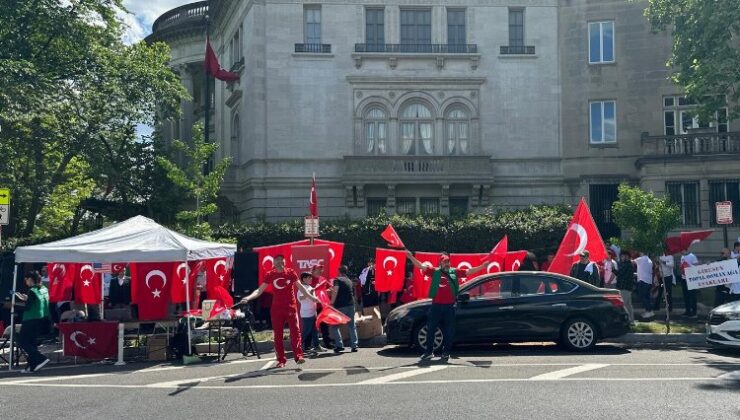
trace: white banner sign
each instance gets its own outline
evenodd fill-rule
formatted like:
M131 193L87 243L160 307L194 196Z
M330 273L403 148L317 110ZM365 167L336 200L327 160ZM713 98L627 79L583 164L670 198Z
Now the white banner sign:
M740 270L736 259L732 259L703 265L699 265L691 267L686 267L685 272L688 289L691 290L716 286L740 282Z

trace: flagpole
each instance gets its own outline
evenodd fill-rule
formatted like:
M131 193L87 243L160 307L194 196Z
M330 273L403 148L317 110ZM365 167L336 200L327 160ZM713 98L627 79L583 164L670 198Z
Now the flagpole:
M204 111L205 109L204 118L204 135L205 143L209 144L210 136L209 130L210 116L210 79L208 73L208 71L204 69L204 80L205 84L204 89L205 94L204 99ZM206 42L209 43L209 21L210 5L210 1L207 1L207 11L204 16L205 24Z

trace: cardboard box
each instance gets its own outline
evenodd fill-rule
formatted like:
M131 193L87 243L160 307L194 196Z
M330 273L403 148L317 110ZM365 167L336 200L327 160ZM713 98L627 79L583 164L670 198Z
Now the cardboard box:
M168 339L167 335L163 334L158 334L156 335L151 335L147 336L147 359L154 361L162 361L167 360L168 343Z
M358 337L361 340L365 340L373 338L382 334L383 330L382 324L380 318L374 318L364 319L357 323L356 325Z

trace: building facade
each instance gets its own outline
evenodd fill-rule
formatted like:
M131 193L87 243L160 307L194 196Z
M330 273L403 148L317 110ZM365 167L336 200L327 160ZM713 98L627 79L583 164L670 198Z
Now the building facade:
M740 136L737 123L721 113L710 121L700 121L694 107L667 78L671 41L667 34L653 34L642 12L646 3L581 0L456 0L444 2L389 0L303 2L298 0L214 1L190 4L170 11L155 22L150 40L163 40L173 48L173 64L194 100L183 104L183 119L161 125L163 137L188 139L189 127L203 115L203 52L206 12L210 17L210 40L223 66L242 75L236 83L212 82L212 138L221 143L218 158L233 157L224 188L223 218L245 221L263 219L273 221L305 216L311 173L317 173L321 217L361 217L379 212L459 214L489 207L510 208L546 203L573 203L585 196L604 236L620 235L609 213L619 182L628 182L671 197L681 206L683 229L715 227L713 201L732 200L739 220ZM739 234L736 224L729 233L733 239Z

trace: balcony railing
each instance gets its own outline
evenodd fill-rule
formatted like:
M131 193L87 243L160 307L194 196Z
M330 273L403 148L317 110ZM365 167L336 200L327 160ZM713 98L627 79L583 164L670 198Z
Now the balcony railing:
M208 11L208 1L200 1L178 7L167 12L162 15L153 23L152 30L153 33L175 26L193 22L198 23L205 23L205 17Z
M326 54L331 53L331 44L323 44L305 43L300 44L295 44L295 53L324 53Z
M449 179L474 179L485 178L491 175L492 169L490 156L476 156L345 156L345 177L361 180L424 180L432 178Z
M535 46L522 46L516 45L518 46L500 46L500 55L535 55Z
M645 133L642 136L643 154L647 156L672 157L677 157L699 155L740 154L740 132L731 132L727 133L693 133L681 135L667 136L650 136Z
M355 53L416 53L439 54L477 54L477 44L379 44L357 43L355 46Z

